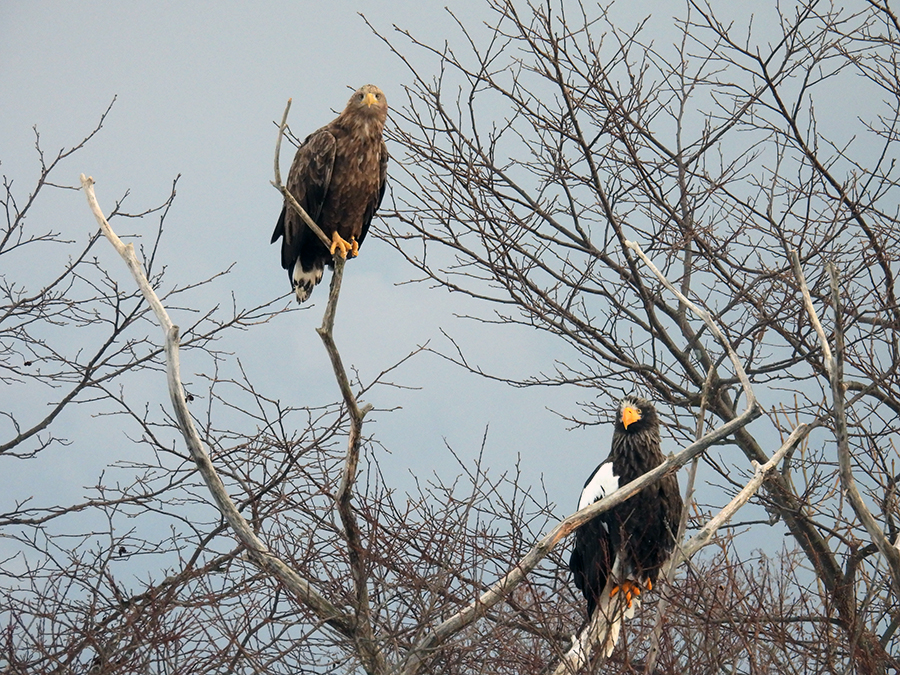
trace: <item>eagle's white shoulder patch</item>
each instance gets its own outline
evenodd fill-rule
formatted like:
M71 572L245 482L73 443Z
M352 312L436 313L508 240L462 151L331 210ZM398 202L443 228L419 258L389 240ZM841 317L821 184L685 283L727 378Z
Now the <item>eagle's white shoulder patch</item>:
M619 481L617 476L613 472L613 466L612 462L603 462L598 468L585 486L581 494L578 507L579 510L615 491L619 486Z

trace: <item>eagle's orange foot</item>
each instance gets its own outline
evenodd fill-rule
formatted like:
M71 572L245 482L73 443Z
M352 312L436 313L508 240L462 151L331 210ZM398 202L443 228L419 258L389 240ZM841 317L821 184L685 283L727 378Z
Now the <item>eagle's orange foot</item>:
M351 257L357 257L359 253L359 245L355 238L356 237L351 237L351 249L350 251Z
M329 252L334 255L336 251L340 251L340 256L345 259L347 258L347 254L352 251L354 245L346 241L335 231L332 236L332 244ZM357 249L358 251L358 244Z
M614 586L610 592L610 596L611 598L621 591L622 593L628 608L632 608L632 603L635 598L641 594L642 590L640 586L637 583L630 580L626 580L619 584ZM648 591L652 587L648 583Z

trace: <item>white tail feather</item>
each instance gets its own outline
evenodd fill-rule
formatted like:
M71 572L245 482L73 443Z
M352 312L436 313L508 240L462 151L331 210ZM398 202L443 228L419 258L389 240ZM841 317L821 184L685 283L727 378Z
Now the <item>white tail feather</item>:
M630 608L624 593L619 591L614 595L609 595L615 585L620 566L617 558L602 594L589 622L579 634L573 636L571 647L553 672L553 675L568 675L581 669L587 664L594 648L598 648L606 659L610 657L617 643L624 620L633 618L635 612L640 606L640 598L632 596ZM641 587L646 588L646 579Z
M590 627L596 641L605 657L610 657L617 643L624 620L633 618L636 610L640 605L640 598L632 598L630 608L622 592L611 597L607 591L595 610Z
M632 598L632 607L628 607L622 593L618 593L614 596L609 596L610 585L594 612L588 625L577 635L573 635L571 647L553 672L553 675L568 675L581 669L587 664L595 647L600 649L605 658L609 658L614 649L619 637L623 621L632 617L640 601Z
M309 270L304 271L299 257L293 267L291 279L293 288L299 304L303 302L310 296L313 289L321 280L323 275L324 265L315 265Z

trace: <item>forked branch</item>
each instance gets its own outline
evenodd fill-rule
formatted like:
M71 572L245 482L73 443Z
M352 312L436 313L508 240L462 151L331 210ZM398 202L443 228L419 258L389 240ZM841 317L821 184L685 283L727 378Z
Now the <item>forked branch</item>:
M336 502L347 542L349 558L355 591L355 608L358 633L357 647L368 671L377 673L386 672L386 667L380 650L375 639L368 593L368 579L366 559L359 524L351 503L357 472L362 434L363 417L372 409L369 405L360 407L350 385L350 381L333 337L333 330L345 262L341 254L334 254L333 259L334 268L330 286L329 295L321 327L316 330L322 340L332 365L339 388L350 417L347 452ZM306 225L316 234L326 247L331 248L332 242L307 213L282 183L280 168L280 151L291 103L289 98L281 121L275 149L274 168L275 179L272 183L283 195L286 203L299 214Z
M866 505L853 476L849 437L844 396L846 388L843 379L843 363L844 341L842 302L838 272L832 262L827 263L826 268L829 278L832 306L834 314L834 351L830 347L812 301L796 250L791 250L790 255L796 279L800 286L806 310L819 337L832 395L832 415L834 422L834 433L837 444L841 485L853 510L887 564L894 594L900 597L900 551L888 541L882 527Z
M219 510L245 549L249 560L276 578L301 602L314 612L319 619L358 646L370 645L371 628L361 624L359 613L354 616L343 611L327 600L323 594L268 549L241 514L232 500L219 476L199 435L189 411L181 382L179 354L179 328L172 321L149 282L132 244L124 244L111 228L98 203L93 188L93 179L82 175L81 182L90 207L104 234L126 263L143 295L154 312L165 336L168 388L178 424L190 453ZM370 649L359 649L364 665L370 673L387 672L379 651ZM333 284L332 294L336 296L338 288Z

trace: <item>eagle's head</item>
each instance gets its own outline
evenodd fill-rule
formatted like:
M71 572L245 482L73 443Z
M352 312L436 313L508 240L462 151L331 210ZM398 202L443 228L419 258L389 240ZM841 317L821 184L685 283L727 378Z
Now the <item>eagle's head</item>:
M634 395L627 395L620 403L617 411L616 422L616 432L630 434L638 434L645 430L658 428L659 420L654 406L650 401Z
M650 401L634 395L628 395L619 404L613 435L611 456L627 457L631 467L637 476L662 462L660 446L660 433L659 418L653 405Z
M345 113L351 113L355 115L361 115L378 118L383 122L386 117L388 107L385 95L379 87L371 84L367 84L355 91L348 102Z

